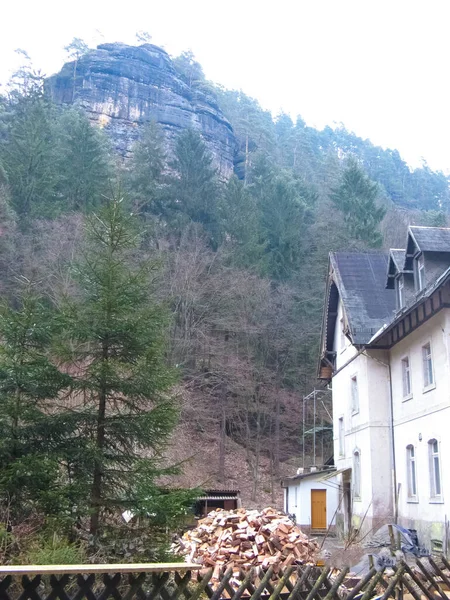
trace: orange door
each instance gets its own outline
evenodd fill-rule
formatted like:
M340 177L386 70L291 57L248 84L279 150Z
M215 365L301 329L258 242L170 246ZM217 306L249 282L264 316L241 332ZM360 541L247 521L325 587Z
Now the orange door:
M311 529L326 529L327 525L326 514L326 490L321 490L311 489Z

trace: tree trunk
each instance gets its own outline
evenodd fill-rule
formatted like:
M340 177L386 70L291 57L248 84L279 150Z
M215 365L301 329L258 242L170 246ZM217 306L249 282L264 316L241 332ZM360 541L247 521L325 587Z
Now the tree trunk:
M222 484L225 480L225 463L226 441L226 412L224 400L223 399L221 406L222 413L221 416L220 437L219 440L219 468L218 479Z
M99 526L100 514L102 495L103 461L103 452L105 441L106 400L107 399L106 382L103 380L100 385L96 432L96 448L97 454L94 467L90 504L91 511L90 532L95 538L98 532ZM102 356L102 361L108 361L108 344L103 341Z

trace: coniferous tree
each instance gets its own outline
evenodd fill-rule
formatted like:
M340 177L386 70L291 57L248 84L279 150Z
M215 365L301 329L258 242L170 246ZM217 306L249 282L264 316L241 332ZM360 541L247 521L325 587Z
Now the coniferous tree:
M255 199L244 185L236 176L232 176L226 185L223 193L222 214L223 228L227 242L231 245L231 259L233 264L240 267L250 267L263 268L261 264L264 256L264 243L260 241L259 218L257 204Z
M12 106L8 121L8 129L5 142L0 148L0 160L7 175L12 205L19 217L46 216L52 216L60 210L56 196L57 171L56 167L57 163L54 139L54 117L53 108L45 98L42 84L37 84L25 94L19 97Z
M158 215L161 213L161 205L163 174L166 161L166 156L164 150L164 146L163 135L160 127L157 123L153 121L146 125L143 131L141 139L135 144L133 157L131 162L127 181L131 196L135 205L133 209L137 212L149 212Z
M194 87L205 80L205 78L202 67L195 59L194 53L190 50L181 53L179 56L173 59L174 66L185 82L190 88Z
M12 519L16 521L33 510L40 510L49 516L63 514L68 508L68 489L61 478L61 449L67 430L67 423L62 414L54 414L61 391L70 386L70 377L62 372L53 364L51 350L58 323L47 304L27 285L12 306L4 302L0 306L0 335L2 342L0 349L0 491L3 503L10 506Z
M108 156L107 143L103 133L91 125L86 115L79 111L71 109L62 114L59 124L59 136L58 140L59 158L59 179L58 186L59 192L63 198L63 204L65 209L85 212L98 206L107 190L108 181L111 174Z
M256 157L254 166L250 175L250 192L255 198L260 221L259 229L260 241L265 250L265 262L268 275L276 279L286 280L290 278L299 265L305 251L304 241L311 216L311 209L316 199L315 194L308 189L301 181L294 177L287 171L276 169L266 155L260 155Z
M187 130L178 137L175 150L175 158L172 165L176 173L171 179L168 192L170 196L170 206L173 214L186 217L196 223L201 224L208 235L212 248L217 248L220 240L219 206L218 189L215 169L212 164L212 158L199 134L191 130Z
M355 240L360 240L371 247L381 247L382 239L379 227L386 211L384 206L380 206L377 202L379 195L379 186L369 178L355 160L351 160L342 175L340 183L333 191L331 197L337 208L342 212L349 233Z
M156 515L155 520L163 516L156 491L155 477L163 472L159 462L160 454L176 422L177 410L169 392L175 378L165 362L165 346L166 316L161 306L151 300L151 279L155 273L155 264L139 260L139 236L135 228L134 217L129 215L121 201L114 200L107 203L99 214L88 217L87 246L83 259L77 268L76 277L80 287L80 298L66 305L67 360L75 366L73 403L79 398L77 436L83 443L83 451L73 459L72 472L82 479L86 492L87 507L91 515L90 530L94 537L98 534L106 511L123 509Z

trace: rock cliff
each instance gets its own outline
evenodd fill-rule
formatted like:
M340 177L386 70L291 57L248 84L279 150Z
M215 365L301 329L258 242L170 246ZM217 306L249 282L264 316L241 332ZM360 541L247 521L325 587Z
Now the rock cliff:
M130 156L133 144L139 137L142 126L149 120L154 120L162 126L170 153L174 146L176 136L185 129L190 128L199 131L213 156L214 162L222 177L228 178L232 173L236 143L232 128L220 110L212 95L202 90L192 88L183 81L176 71L168 54L162 49L151 44L144 44L138 47L117 43L100 45L83 56L76 62L67 62L59 73L49 78L48 88L54 101L59 104L74 104L84 108L91 121L103 127L109 134L117 151L124 157Z

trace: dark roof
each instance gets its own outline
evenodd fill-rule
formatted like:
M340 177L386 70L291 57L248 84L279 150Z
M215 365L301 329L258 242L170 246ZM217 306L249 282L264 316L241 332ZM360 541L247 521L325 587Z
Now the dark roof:
M450 281L450 267L448 267L437 279L433 281L419 293L414 296L414 300L405 306L395 314L395 317L390 322L386 323L386 327L378 332L370 341L370 343L373 347L377 347L377 342L398 324L406 315L411 313L420 305L424 303L427 299L431 297L434 292L446 284ZM425 308L423 313L426 314Z
M450 228L428 227L411 226L409 229L412 236L419 250L423 252L450 252Z
M395 291L385 288L386 275L388 263L388 255L379 253L352 253L336 252L329 256L340 298L343 304L349 327L353 345L365 345L383 325L391 321L395 310Z

